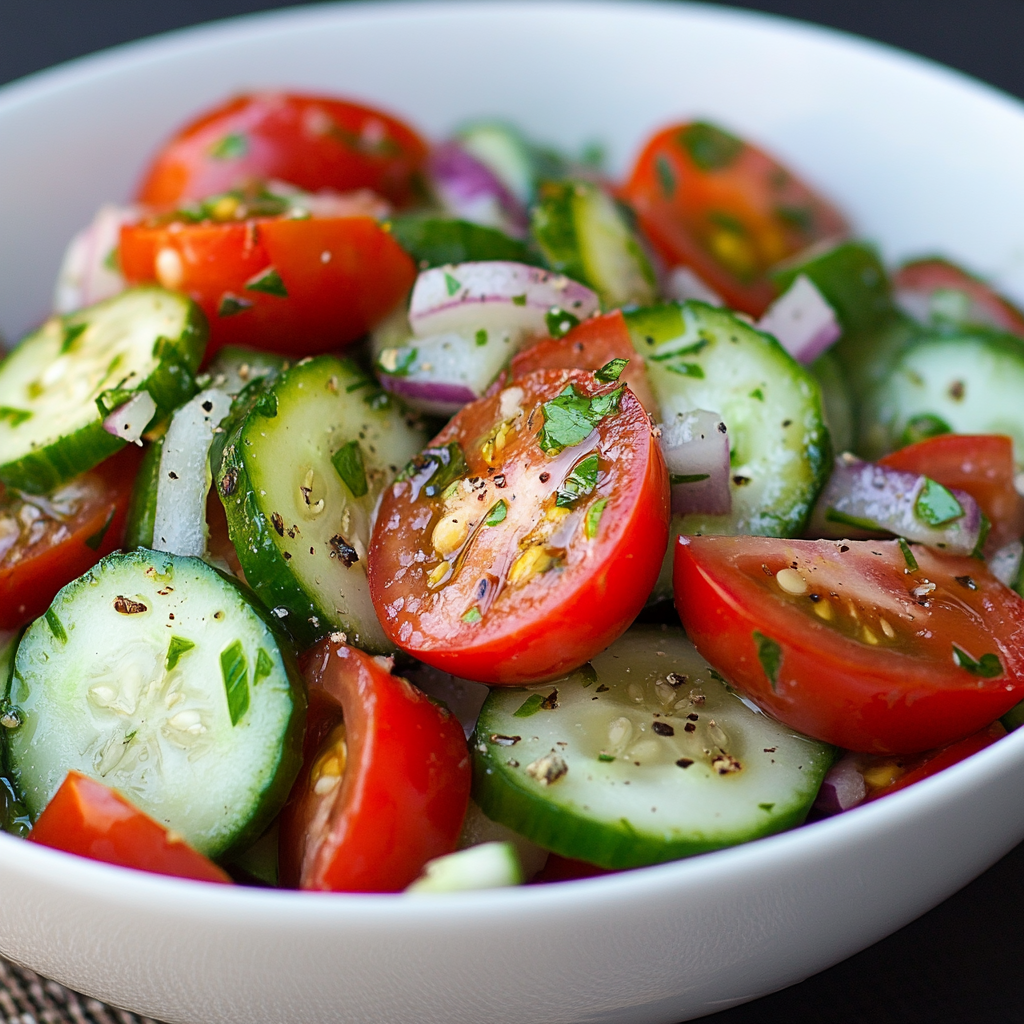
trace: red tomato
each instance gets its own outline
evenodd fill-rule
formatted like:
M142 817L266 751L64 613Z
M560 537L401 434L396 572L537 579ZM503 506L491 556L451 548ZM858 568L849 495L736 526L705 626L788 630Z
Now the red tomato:
M44 499L6 495L0 502L0 629L14 630L43 614L58 591L121 545L129 501L142 450L130 445L85 474L69 482Z
M386 113L348 101L326 97L277 93L241 95L191 121L166 143L144 175L135 197L141 203L157 207L172 206L184 199L198 199L242 186L253 180L278 179L311 192L328 188L342 192L366 187L400 205L408 203L416 195L418 174L426 159L427 145L410 127Z
M896 272L893 284L898 295L910 304L928 309L935 292L958 292L966 301L966 308L955 317L968 323L988 326L1024 337L1024 313L982 281L969 274L961 268L941 258L928 258L907 263Z
M615 310L609 313L586 320L571 330L561 339L548 338L540 341L515 355L511 361L509 379L517 379L540 369L569 369L598 370L613 359L625 359L629 361L620 378L627 384L647 411L653 415L658 416L658 405L650 386L643 360L635 351L628 328L621 310Z
M120 261L125 278L132 284L155 281L193 297L210 321L210 336L207 357L224 345L241 345L304 356L340 347L363 335L395 307L416 280L415 264L388 232L371 216L276 218L241 221L128 225L121 232Z
M154 873L211 882L231 884L231 879L223 870L187 844L179 835L167 829L138 809L117 792L94 780L77 772L71 771L38 818L27 838L32 842L95 860Z
M897 541L813 541L747 537L681 537L675 555L675 601L684 627L702 655L732 683L777 719L804 733L850 750L878 753L914 753L951 743L994 721L1024 697L1024 601L992 576L980 560L937 553L923 545L912 548L919 568L911 570Z
M328 637L307 654L302 667L310 690L303 768L281 817L280 871L283 883L304 889L339 891L389 892L402 890L417 877L428 860L454 851L468 805L471 776L470 761L462 727L448 711L400 677L391 676L389 659L375 658Z
M845 236L849 227L840 212L765 152L709 124L695 122L671 126L654 135L643 149L621 194L636 210L643 230L667 264L689 266L734 308L759 317L777 293L767 276L767 270L818 241Z
M614 870L605 869L581 860L566 858L551 852L544 867L534 880L534 884L540 884L574 880L619 873Z
M628 387L598 382L592 374L570 370L531 373L498 393L465 406L384 494L368 554L370 591L379 617L392 642L426 663L464 678L513 685L553 678L577 668L619 637L642 607L657 578L667 541L669 510L668 474L648 416Z
M962 489L975 498L992 525L988 545L994 549L1020 538L1024 531L1024 500L1014 487L1016 474L1012 438L1002 435L968 435L944 434L912 444L880 459L881 464L903 471L923 474L947 487Z

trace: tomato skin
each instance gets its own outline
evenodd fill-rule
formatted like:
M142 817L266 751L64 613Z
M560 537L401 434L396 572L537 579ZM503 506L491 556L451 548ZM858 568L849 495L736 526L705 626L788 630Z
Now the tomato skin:
M105 556L121 546L134 478L141 458L141 449L129 445L74 482L82 484L89 494L78 511L66 525L68 534L54 543L54 531L49 529L37 543L26 545L20 540L0 558L0 630L15 630L43 614L61 588L83 574Z
M366 187L402 206L415 198L416 178L426 159L427 145L408 125L381 111L341 99L311 95L276 93L258 93L238 96L200 115L177 132L160 150L143 177L136 194L137 202L157 207L170 207L185 199L200 199L239 187L255 179L279 179L311 192L327 188L343 192Z
M1020 538L1024 531L1024 500L1015 487L1015 468L1012 439L1004 435L971 435L943 434L907 446L881 458L880 464L902 471L923 474L947 487L961 489L973 496L992 524L987 547L994 549Z
M554 853L550 853L545 866L533 880L533 884L545 884L589 878L618 873L615 869L605 869L581 860L563 857Z
M338 349L363 335L393 309L413 284L416 274L414 262L373 217L270 218L242 222L156 225L138 224L122 228L120 258L123 275L132 284L156 281L193 298L206 314L211 328L206 359L224 345L241 345L300 356ZM271 268L277 272L287 292L286 297L246 287ZM168 276L160 254L166 251L175 252L182 273ZM246 307L226 314L232 300L243 302Z
M598 370L612 360L620 358L630 360L619 378L630 387L645 409L653 416L659 416L659 408L649 383L643 360L634 349L628 327L620 309L584 321L569 331L560 339L543 339L516 354L511 361L509 377L514 380L540 369L571 369Z
M765 272L821 239L840 238L848 233L848 226L841 213L768 154L754 146L698 122L669 126L648 139L620 193L637 213L644 232L668 266L686 265L723 297L728 306L758 317L778 293ZM684 139L709 130L724 140L718 159L700 164Z
M308 653L302 663L310 695L304 766L281 817L280 871L283 883L303 889L358 892L392 892L402 890L417 877L428 860L454 851L468 805L471 776L470 760L462 727L452 715L402 678L390 675L390 661L373 657L328 637ZM333 731L343 719L346 753L342 779L333 789L317 794L312 773Z
M949 261L939 258L928 258L909 262L894 274L893 285L897 293L909 293L927 298L937 291L944 290L957 291L966 296L971 305L971 321L1024 337L1024 313L984 282Z
M71 771L40 815L27 838L32 842L95 860L148 872L215 883L232 884L232 880L222 869L133 805L117 792L82 774Z
M915 753L949 744L987 725L1018 703L1024 693L1024 601L996 580L978 559L938 554L921 545L913 548L919 571L908 571L898 542L781 540L755 537L682 537L675 553L675 601L684 627L702 655L733 684L773 716L801 732L849 750L890 754ZM985 678L955 664L953 643L975 659L994 652L1004 670L997 678ZM774 575L795 562L815 587L799 598L783 592ZM776 684L771 682L760 656L766 639L777 645ZM813 610L812 593L830 609L829 623ZM938 586L927 597L915 598L912 589L930 581ZM895 635L886 642L879 607ZM874 645L861 638L864 624L873 627ZM855 602L860 617L853 621L847 610Z
M509 514L500 527L479 527L467 543L468 556L452 579L437 590L428 585L430 565L440 563L431 541L436 510L411 497L411 484L402 481L385 490L368 553L370 591L380 620L393 642L425 663L458 676L498 685L523 685L555 678L576 669L620 636L645 603L658 575L668 537L669 503L668 473L646 413L628 388L623 391L619 412L601 423L600 451L609 477L594 492L608 498L594 538L584 542L576 525L559 568L537 574L521 585L508 583L508 573L523 549L521 543L542 519L560 481L552 477L557 465L539 449L540 404L557 396L570 382L588 396L612 389L588 373L572 370L541 370L519 380L508 389L465 406L431 443L435 447L460 442L469 468L468 479L485 482L465 503L478 522L497 500L506 499ZM528 429L515 431L496 464L487 465L480 442L503 420L500 410L503 396L514 388L522 390L521 405ZM471 621L463 617L468 607L486 604L482 619ZM482 580L488 580L484 596L476 597Z

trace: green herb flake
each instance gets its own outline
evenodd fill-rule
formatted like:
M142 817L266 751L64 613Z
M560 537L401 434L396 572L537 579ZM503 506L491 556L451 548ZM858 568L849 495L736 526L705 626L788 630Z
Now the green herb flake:
M178 636L172 636L169 645L167 654L165 660L165 671L171 672L178 663L181 657L196 646L194 642L186 638Z
M591 505L586 514L584 527L586 538L590 541L596 537L601 519L605 508L609 499L603 496Z
M559 307L555 306L549 309L545 316L545 325L551 338L560 339L580 323L579 319L573 314Z
M255 275L247 281L244 286L245 290L263 293L284 298L288 297L288 291L282 279L275 268L271 266Z
M220 656L220 664L232 726L236 726L248 709L250 701L248 682L248 663L241 640L236 640L223 650Z
M710 478L710 474L705 473L701 474L670 474L670 483L673 487L678 484L686 484L704 481Z
M598 754L598 759L599 761L608 763L616 761L616 756L603 752Z
M906 564L907 569L912 572L918 570L919 565L912 551L908 542L904 538L900 537L897 541Z
M95 552L99 549L103 541L117 511L116 506L112 506L103 524L97 531L86 538L85 545Z
M446 272L444 277L447 293L450 296L454 296L461 286L460 282L450 274Z
M915 502L914 511L918 519L933 527L937 527L961 518L966 512L954 495L944 486L929 478L925 478L925 482Z
M801 205L778 205L775 209L776 216L788 226L805 235L810 235L814 228L815 216L812 207Z
M737 159L744 146L741 140L714 125L704 122L695 122L684 127L678 134L679 140L687 153L700 170L707 172L725 169Z
M16 427L32 417L32 412L8 406L0 406L0 420L8 422L12 427Z
M236 315L248 309L252 308L253 302L229 293L224 293L219 302L217 312L218 317L227 317Z
M606 363L594 373L596 379L604 383L614 383L619 379L629 360L624 358L615 358Z
M524 702L513 714L513 717L524 718L532 716L539 711L546 698L542 695L538 693L532 693Z
M664 196L669 199L673 198L677 185L675 173L668 159L663 155L658 155L655 160L655 170Z
M590 662L587 662L575 671L574 675L580 682L583 688L587 688L597 681L598 677L596 671Z
M225 135L210 147L209 154L211 158L222 161L240 159L247 155L249 148L248 140L245 134L236 132Z
M580 498L592 493L596 486L599 466L599 459L597 453L591 453L577 463L570 471L556 495L556 507L571 507Z
M278 413L278 399L276 393L272 390L267 390L257 399L254 405L254 410L266 418L275 418Z
M668 363L665 368L670 372L680 375L690 377L697 379L705 379L705 372L699 363Z
M650 356L650 360L654 362L662 362L697 355L703 351L710 343L708 339L702 339L692 344L681 348L672 349L671 351L657 353Z
M782 648L776 641L755 630L752 635L756 646L760 663L771 685L773 691L776 690L782 659Z
M764 396L763 392L761 388L756 388L749 393L749 397L760 401L764 401Z
M506 519L508 507L505 499L500 499L490 509L484 521L484 525L490 527L496 526Z
M872 520L866 518L854 516L832 507L826 509L824 517L827 522L834 523L868 531L878 531L880 528L878 523Z
M61 621L53 609L49 608L45 613L44 618L54 638L62 644L66 644L68 640L67 634Z
M978 537L975 546L971 553L970 557L980 559L984 559L984 547L991 529L992 524L988 517L982 511Z
M482 618L482 615L478 607L474 606L461 616L462 621L468 624L474 624L480 622Z
M776 803L772 802L770 803L759 803L758 806L759 808L769 814L773 809Z
M975 660L958 646L953 643L953 659L955 664L976 676L989 679L1000 677L1003 673L1003 667L997 655L991 652L983 654L980 659Z
M444 446L428 448L413 458L396 477L396 482L409 481L413 484L413 501L417 498L421 489L426 497L433 498L443 493L452 485L468 474L469 470L461 447L456 441Z
M565 448L580 444L588 437L604 417L618 411L620 398L624 388L620 387L612 392L589 397L579 392L573 384L569 384L557 397L542 404L541 409L544 422L538 439L541 449L551 455L557 454Z
M357 440L350 440L331 456L331 462L336 471L349 490L353 498L364 497L368 492L368 484L360 445Z
M525 293L519 295L513 296L511 300L514 305L520 307L525 307L527 303L527 296Z
M65 324L62 343L60 349L60 354L63 355L70 351L77 339L87 330L88 323L79 323L75 324Z
M484 329L478 329L475 334L475 342L476 346L481 347L486 346L488 339L488 332Z

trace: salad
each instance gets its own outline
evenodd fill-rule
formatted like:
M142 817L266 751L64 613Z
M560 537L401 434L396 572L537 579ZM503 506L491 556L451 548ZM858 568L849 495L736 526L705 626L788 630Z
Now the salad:
M1016 487L1024 446L1024 315L985 283L942 257L921 258L890 271L832 203L759 147L703 120L673 124L646 141L624 181L610 180L597 153L558 154L501 121L479 121L434 144L394 115L340 98L272 93L243 95L197 116L152 157L130 206L105 206L69 246L56 286L54 314L0 362L0 600L4 827L32 841L124 866L195 879L335 891L423 893L551 881L653 864L751 840L885 796L984 748L1024 720L1023 500Z

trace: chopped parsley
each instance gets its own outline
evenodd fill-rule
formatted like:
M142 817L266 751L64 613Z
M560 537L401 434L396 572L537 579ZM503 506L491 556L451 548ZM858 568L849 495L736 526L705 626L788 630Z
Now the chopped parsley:
M600 498L591 505L586 514L584 527L586 536L588 540L592 540L597 534L603 513L608 501L607 497Z
M172 636L169 645L167 654L165 660L165 670L169 672L174 669L182 656L196 646L194 642L186 638L178 636Z
M593 492L596 486L599 466L599 461L597 453L591 453L574 465L558 490L556 497L556 507L570 507L580 498Z
M490 527L498 525L506 519L508 507L505 499L500 499L490 509L484 521L484 525Z
M743 149L743 141L711 124L704 122L695 122L684 127L678 134L679 141L694 163L701 170L706 172L724 169L733 163Z
M1003 667L997 655L993 653L985 653L978 660L974 659L954 643L952 646L954 663L973 675L985 678L997 678L1003 674Z
M224 136L212 145L208 151L211 158L221 161L239 159L247 155L249 148L247 136L243 133L235 132Z
M776 688L782 660L782 649L778 642L755 630L752 635L757 649L759 660L771 685L773 692Z
M610 392L589 397L579 392L573 384L569 384L557 397L542 404L541 410L544 421L539 437L541 450L552 456L566 448L582 443L605 417L617 413L623 390L622 386Z
M283 298L288 296L288 291L282 279L275 268L271 266L255 275L245 283L245 290L259 292Z
M248 683L248 666L242 642L237 639L220 653L220 664L232 726L236 726L248 709L250 701Z
M413 501L417 498L421 490L426 497L432 498L438 496L468 473L468 468L463 451L458 442L452 442L447 445L426 449L410 461L397 477L396 481L410 481L413 485Z
M937 527L961 518L966 512L957 499L946 487L926 476L925 482L915 502L914 511L918 519L931 526Z
M618 380L629 361L627 358L616 358L611 360L595 371L594 375L596 379L604 383L613 383Z
M446 272L444 277L447 293L450 296L454 296L461 286L460 282L450 274Z
M352 440L345 444L331 456L331 462L339 476L346 485L354 498L358 498L366 495L368 491L368 485L360 446L358 440Z

